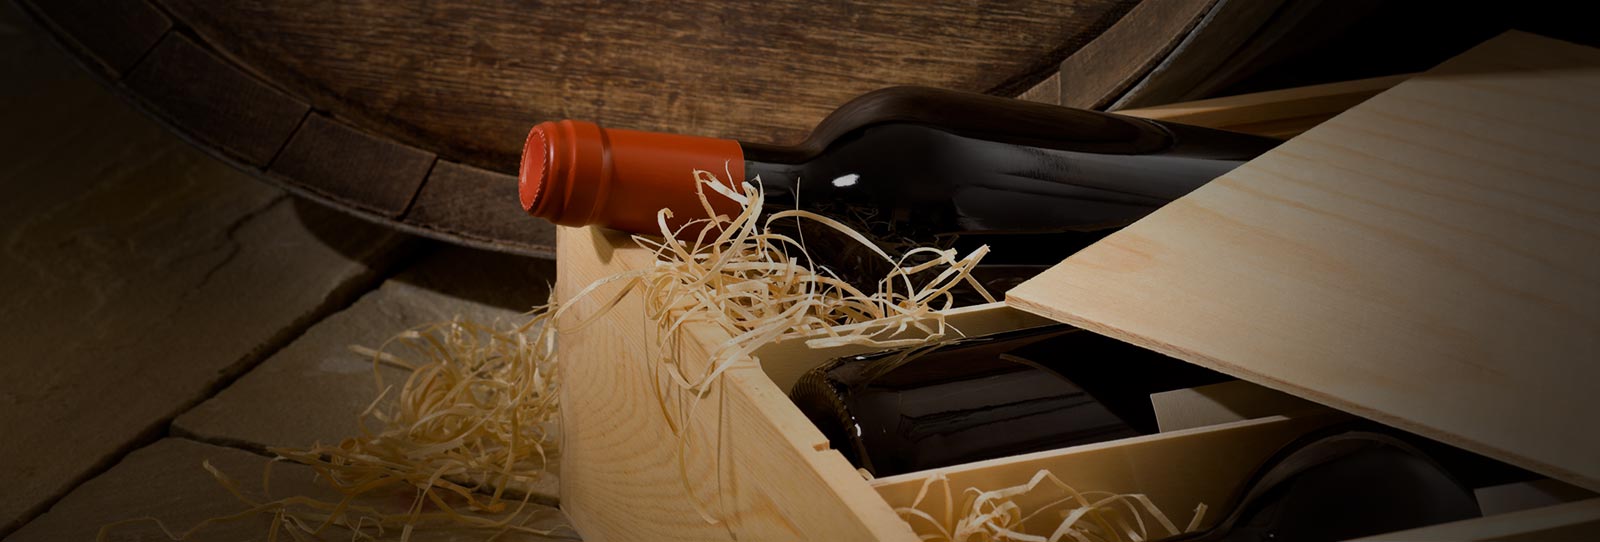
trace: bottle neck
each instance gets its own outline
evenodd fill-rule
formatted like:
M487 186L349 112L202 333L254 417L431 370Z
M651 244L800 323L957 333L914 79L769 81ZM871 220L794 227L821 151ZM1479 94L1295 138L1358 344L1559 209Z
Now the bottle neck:
M764 194L769 207L792 208L796 202L795 193L798 188L804 164L793 164L747 159L744 163L746 179L754 184L758 183Z
M532 129L526 141L519 178L520 200L526 212L566 226L602 225L634 233L659 234L658 210L670 209L669 228L674 228L694 219L706 217L705 206L708 202L717 214L738 214L740 205L726 198L711 195L703 204L697 192L697 178L713 179L732 187L746 178L744 155L739 143L733 140L605 128L588 122L566 120L539 124ZM697 176L696 171L707 171L711 176Z

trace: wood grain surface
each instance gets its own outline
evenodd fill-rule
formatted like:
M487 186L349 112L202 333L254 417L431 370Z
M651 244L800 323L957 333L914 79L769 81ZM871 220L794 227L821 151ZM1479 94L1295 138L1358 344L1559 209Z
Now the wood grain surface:
M1162 433L1279 415L1294 414L1312 410L1326 410L1326 408L1293 396L1243 380L1235 380L1210 385L1151 394L1150 399L1159 429Z
M1295 55L1329 49L1338 37L1354 34L1361 30L1352 28L1358 20L1392 17L1392 13L1382 11L1383 0L1221 0L1213 11L1182 44L1136 86L1117 99L1110 109L1121 109L1191 101L1221 95L1222 88L1269 67L1294 62ZM1339 66L1327 66L1329 72L1364 61L1350 54L1335 61ZM1411 48L1396 45L1390 56L1413 57L1426 55ZM1334 76L1291 83L1296 86L1358 78ZM1359 78L1396 72L1379 69ZM1386 35L1370 36L1373 41L1391 39ZM1436 61L1449 56L1436 54L1429 59ZM1428 30L1436 32L1448 27L1442 25ZM1414 31L1411 35L1430 35Z
M1062 62L1059 68L1061 98L1059 105L1089 109L1102 109L1111 104L1159 64L1210 11L1219 0L1160 0L1141 3L1099 37Z
M553 229L548 223L517 216L515 199L484 188L487 178L471 171L513 174L528 127L543 120L581 118L616 127L730 137L753 142L796 142L829 111L859 93L909 83L1013 96L1053 76L1061 60L1120 19L1138 0L810 2L599 2L588 0L445 2L359 0L334 3L245 0L111 0L107 2L15 0L108 82L211 153L300 196L403 231L491 250L541 256L552 254ZM418 162L470 167L432 178Z
M560 321L562 436L561 505L585 540L879 540L909 542L917 538L816 428L751 359L735 363L698 403L666 378L653 325L645 319L642 295L635 291L583 329L576 325L594 316L619 283L579 302L572 296L594 281L625 270L650 266L655 255L636 246L627 236L611 230L558 227L560 276L556 289L558 300L572 308ZM687 375L703 370L713 348L729 339L721 330L691 325L679 351L668 353Z
M617 127L694 133L770 143L795 142L828 111L861 92L895 84L919 84L1008 95L1027 91L1025 99L1101 107L1138 88L1182 89L1257 29L1277 4L1205 0L1052 0L1048 2L903 1L868 3L599 3L578 1L445 3L357 1L330 5L232 0L222 2L115 0L99 11L78 0L59 3L19 0L114 83L203 147L295 193L361 217L414 233L493 250L549 256L553 232L549 224L516 217L513 201L483 188L484 176L443 175L419 181L407 163L413 154L492 173L512 173L525 129L537 121L565 117L586 118ZM291 163L270 169L287 140L304 143L287 150ZM307 149L341 157L304 162Z
M1173 103L1179 100L1177 96L1191 89L1195 82L1216 70L1240 44L1246 41L1271 20L1285 2L1281 0L1217 0L1209 3L1202 16L1191 22L1193 29L1177 34L1169 49L1153 57L1154 65L1112 103L1097 106L1115 110L1140 105ZM1164 20L1157 23L1163 25L1183 24L1183 21ZM1314 0L1300 0L1300 4L1319 4ZM1102 70L1110 75L1116 70ZM1144 42L1152 41L1142 36Z
M349 206L389 218L397 218L405 213L436 162L436 156L426 151L374 136L319 114L311 114L294 134L267 170L270 175L292 179L318 194Z
M880 505L908 503L923 480L917 475L863 482L784 396L775 381L788 381L820 358L856 351L853 347L809 352L795 340L758 349L759 364L737 363L696 411L682 394L667 393L664 401L656 401L658 390L669 389L639 299L630 297L581 330L563 335L564 387L563 507L586 536L596 540L648 535L706 539L749 538L767 535L788 539L825 532L829 539L906 537L900 522ZM1298 415L1256 419L1125 441L952 467L945 472L988 485L1022 483L1042 466L1055 465L1082 484L1168 493L1163 502L1181 512L1197 500L1225 500L1233 486L1222 487L1275 446L1316 424ZM1396 81L1379 81L1286 93L1263 93L1210 104L1178 105L1167 111L1130 111L1136 114L1194 114L1198 124L1268 121L1329 114L1328 109L1362 100ZM592 280L650 265L652 256L634 247L625 236L604 230L561 228L559 297L566 300ZM1041 323L999 304L957 310L951 320L974 332ZM703 331L692 335L670 358L691 372L704 365L708 351L728 337ZM568 327L591 316L608 292L603 289L559 324ZM690 447L676 451L660 443L677 443L675 431L690 426ZM1179 472L1174 457L1215 459L1221 467L1203 460ZM721 524L706 522L693 504L702 503ZM1227 107L1245 108L1260 116L1230 115ZM846 503L849 514L836 512L838 503Z
M302 122L309 110L306 104L271 87L204 51L201 45L180 34L167 34L124 80L129 88L136 92L165 118L178 125L187 127L190 135L249 166L265 167L272 161Z
M310 124L365 135L374 156L348 155L349 161L388 164L398 148L490 173L512 174L525 128L541 120L578 116L618 127L687 132L771 143L795 141L830 109L863 91L896 84L919 84L994 93L1081 107L1121 109L1204 95L1343 33L1348 22L1373 14L1374 1L1129 0L810 2L600 2L577 0L442 2L360 0L340 3L170 0L16 0L108 80L206 149L300 196L404 231L491 250L549 256L554 238L550 224L513 218L515 203L471 186L459 196L443 195L461 184L428 188L405 168L316 168L306 179L265 172L267 163L309 108L328 122ZM1443 58L1432 47L1388 56ZM1288 133L1296 126L1251 126L1257 132ZM400 200L429 204L425 212L408 212ZM1400 26L1392 25L1372 38L1383 44ZM1332 63L1374 64L1333 54ZM466 212L476 197L478 212Z
M813 336L774 342L757 349L753 354L759 361L763 371L776 386L787 393L805 373L834 359L883 350L869 345L846 345L824 348L810 347L805 343ZM966 336L977 336L1057 324L1053 321L997 302L957 308L945 311L945 324ZM908 330L896 336L905 338L926 337L915 330ZM842 334L863 326L842 326L835 330Z
M1208 529L1230 512L1231 501L1263 463L1287 444L1311 431L1349 418L1345 415L1327 412L1306 416L1277 416L1018 455L883 478L871 484L892 507L910 507L929 476L940 475L947 477L958 508L968 487L987 491L1027 484L1040 470L1047 470L1077 491L1144 494L1177 525L1187 525L1198 505L1204 504L1211 510L1203 515L1198 529ZM1035 510L1064 496L1049 485L1042 489L1017 496L1014 501L1025 510ZM1044 513L1025 525L1028 533L1051 533L1062 518ZM941 486L934 485L919 508L925 511L942 511L946 505ZM1158 526L1151 524L1151 535L1167 535Z
M162 4L220 50L338 117L412 145L436 150L444 158L511 173L528 127L543 120L582 118L612 127L698 134L761 142L788 142L800 139L823 115L856 94L898 84L920 84L1008 95L1019 93L1053 73L1057 64L1132 7L1132 0L1075 0L982 2L966 0L862 2L574 1L403 2L364 0L337 3L167 0Z
M1008 293L1008 303L1587 487L1600 489L1600 433L1586 429L1600 414L1593 387L1600 379L1600 207L1600 166L1593 149L1600 135L1600 51L1521 33L1508 33L1365 102L1155 213Z
M1293 88L1134 109L1119 110L1120 114L1288 139L1307 130L1409 78L1412 74L1391 76Z
M476 242L490 250L527 253L550 257L554 255L554 224L525 213L519 205L508 204L516 200L517 177L444 160L438 160L403 218L408 223L423 224L430 228Z

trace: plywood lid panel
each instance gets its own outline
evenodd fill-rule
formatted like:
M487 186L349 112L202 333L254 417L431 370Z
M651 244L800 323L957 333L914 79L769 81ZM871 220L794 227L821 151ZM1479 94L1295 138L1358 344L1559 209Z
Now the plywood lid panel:
M1600 51L1521 33L1507 33L1365 102L1067 260L1007 294L1014 306L1102 333L1594 489L1600 485L1600 302Z

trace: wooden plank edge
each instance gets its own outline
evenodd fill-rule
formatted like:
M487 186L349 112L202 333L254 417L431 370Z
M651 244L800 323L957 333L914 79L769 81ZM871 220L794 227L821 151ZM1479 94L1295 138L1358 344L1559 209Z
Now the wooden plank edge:
M483 169L440 158L436 163L405 213L399 219L405 223L422 224L447 233L508 244L554 247L555 225L541 218L531 216L520 207L516 197L517 176Z
M1058 71L1036 85L1018 95L1016 99L1056 105L1061 105L1061 75Z
M1105 108L1113 111L1144 103L1167 103L1186 93L1229 60L1233 54L1273 21L1284 4L1283 0L1218 0L1164 58ZM1321 0L1299 0L1300 3L1315 3Z
M1028 482L1041 471L1047 471L1080 492L1142 493L1181 525L1186 523L1183 515L1202 503L1208 508L1198 528L1205 529L1229 514L1252 475L1285 446L1311 432L1352 418L1341 413L1326 412L1276 416L992 459L872 480L871 485L891 506L907 507L935 475L948 479L952 493L962 494L972 488L987 492ZM1060 497L1048 489L1014 497L1020 506L1040 505ZM942 509L943 487L933 487L922 504L925 509Z
M1399 74L1389 76L1230 96L1158 106L1121 110L1116 114L1202 126L1221 128L1304 118L1335 115L1411 78L1417 74Z
M10 0L25 15L25 19L53 38L51 42L58 46L83 67L98 82L138 111L157 122L190 145L219 161L293 195L371 223L388 227L407 234L483 250L546 259L555 258L555 246L553 234L546 242L529 244L513 242L467 229L447 227L420 221L393 218L354 207L302 185L294 180L269 173L240 159L219 146L204 140L187 127L173 121L122 82L121 77L82 46L69 38L31 3L35 0ZM230 64L259 79L259 73L240 66L230 55L221 54ZM259 83L282 92L282 87L263 79ZM158 37L144 54L154 49L162 39ZM169 28L162 38L171 33ZM137 67L137 62L129 70Z
M1116 100L1166 58L1215 6L1218 0L1172 0L1165 2L1143 2L1133 8L1112 26L1063 61L1059 71L1060 97L1057 104L1086 109L1102 109ZM1167 35L1168 39L1155 44L1147 37L1153 34Z
M1050 307L1013 297L1008 299L1008 304L1020 309L1151 350L1323 405L1419 435L1491 458L1526 468L1532 471L1591 490L1600 491L1600 481L1562 467L1533 459L1499 447L1465 441L1451 433L1408 420L1368 407L1347 402L1310 388L1246 370L1231 363L1140 334L1096 322Z
M709 405L677 427L693 435L699 450L719 449L717 463L690 465L689 472L716 473L716 479L696 479L689 496L707 497L713 488L730 492L734 515L718 518L723 527L700 523L681 500L661 505L687 514L700 537L723 539L710 533L727 529L728 537L783 533L853 533L849 539L915 541L909 527L883 502L840 454L826 446L826 439L751 359L738 360L708 392ZM557 325L566 326L596 318L585 333L603 332L613 336L588 339L624 345L642 341L644 351L658 348L653 326L637 317L616 314L617 308L639 307L638 291L630 294L609 313L594 313L622 285L614 284L579 302L569 298L590 282L612 273L648 266L655 254L633 245L629 236L609 229L563 227L558 230L563 268L556 288L559 299L573 309ZM571 519L587 537L621 536L614 520L623 508L614 499L627 493L654 492L618 486L604 491L563 492L562 498ZM637 386L646 371L645 360L583 359L581 351L576 362L595 361L582 379L564 379L561 391L564 400L576 393L605 393L613 381L622 387ZM687 325L673 352L683 373L698 374L706 369L712 352L728 343L728 332L703 323ZM605 449L571 448L561 454L563 487L593 473L616 480L618 465L594 463L606 457L618 457L614 447ZM658 481L669 470L673 479L682 474L657 443L649 449L625 454L647 460L634 466ZM612 415L588 410L563 409L562 416L566 441L572 444L571 430L587 425L571 423L574 419L605 422ZM740 431L727 430L728 416L738 416ZM742 436L737 445L714 444L735 434ZM684 533L658 533L660 539L684 539ZM562 341L561 348L582 348L574 341ZM673 402L689 397L678 390ZM829 518L816 517L819 510L829 511ZM574 389L581 381L594 388ZM593 453L593 457L581 457L579 450Z
M827 489L839 498L876 540L915 540L910 528L876 492L870 490L868 483L838 451L831 448L827 439L815 425L805 416L788 396L785 389L780 389L754 361L747 359L725 373L726 383L724 390L738 395L757 409L759 420L763 422L787 444L785 453L793 453ZM686 326L686 332L702 354L708 354L730 338L725 331L708 324ZM693 356L698 360L709 356Z
M377 213L389 219L397 219L407 212L438 159L434 153L370 134L344 121L315 112L305 118L266 166L267 172L302 184L350 207Z
M556 259L555 240L551 239L549 245L527 245L510 243L484 236L440 229L430 224L396 220L380 214L346 206L341 202L317 192L290 179L260 171L233 163L236 167L296 196L372 223L392 228L403 233L483 250L546 259Z
M1157 393L1150 395L1159 430L1164 433L1279 415L1295 414L1313 410L1330 410L1323 406L1242 380L1234 380L1216 384Z
M880 350L883 348L860 345L848 345L815 349L806 344L808 340L826 337L826 332L814 335L775 342L758 348L753 354L768 377L782 390L788 391L805 372L831 359ZM943 312L952 336L977 336L1024 328L1056 324L1055 322L1024 311L1016 310L1001 302L963 307ZM871 324L856 324L836 328L834 332L847 333ZM922 336L914 330L899 335L905 337Z
M251 166L264 166L280 153L293 134L303 125L310 106L303 101L268 86L220 58L204 45L180 32L169 32L134 66L118 81L120 87L147 105L149 110L168 120L169 124L183 126L196 138Z
M553 236L547 244L518 244L471 232L446 230L429 223L394 219L378 213L352 207L293 180L244 163L218 147L206 143L198 139L184 127L171 122L133 94L118 89L116 93L147 116L155 120L181 139L215 159L297 197L377 225L388 227L407 234L483 250L546 259L555 259L555 244Z
M1121 448L1144 447L1184 441L1195 436L1258 426L1283 424L1291 420L1313 419L1320 424L1329 424L1349 417L1336 412L1322 411L1291 413L1152 434L1096 443L979 461L874 479L870 484L876 488L921 481L931 475L988 470L997 467L1025 463L1034 463L1097 451Z

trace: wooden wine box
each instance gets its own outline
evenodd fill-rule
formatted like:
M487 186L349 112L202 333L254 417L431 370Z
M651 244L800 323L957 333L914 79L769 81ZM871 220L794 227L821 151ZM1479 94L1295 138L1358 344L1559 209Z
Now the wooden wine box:
M1600 490L1600 402L1593 400L1600 378L1600 169L1600 51L1511 32L1419 76L1349 82L1123 112L1132 115L1292 137L1289 142L1007 293L1006 302L951 310L946 321L969 336L1063 321L1239 377L1265 398L1270 388L1322 404L1245 400L1227 415L1150 435L869 480L851 466L785 396L801 373L828 359L869 350L860 346L813 350L799 340L770 344L734 364L698 399L671 382L672 371L698 375L713 349L731 338L717 328L691 326L665 352L638 292L607 306L619 283L578 300L559 322L562 369L562 507L586 540L919 540L894 509L909 506L930 475L943 474L953 490L1015 486L1046 469L1079 490L1145 494L1181 527L1200 503L1210 506L1201 528L1228 514L1222 508L1261 462L1301 434L1356 415L1392 425L1592 491ZM1400 540L1600 540L1600 499L1587 499L1377 537ZM563 303L596 280L652 265L653 255L619 233L592 227L558 232L559 298ZM932 491L921 508L935 512L944 506L942 493Z

